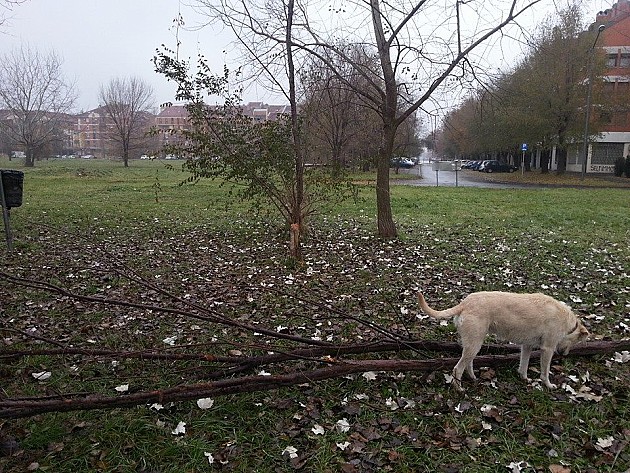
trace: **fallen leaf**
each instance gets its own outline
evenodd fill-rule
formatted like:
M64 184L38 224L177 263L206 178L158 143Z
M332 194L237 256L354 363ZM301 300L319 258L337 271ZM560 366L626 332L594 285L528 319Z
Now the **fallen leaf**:
M164 339L163 338L163 343L164 343L170 346L174 346L177 339L177 336L171 336L173 337L168 337Z
M630 361L630 352L628 351L622 351L621 353L617 352L614 353L614 358L613 356L612 361L619 363L625 363Z
M325 430L321 425L317 424L315 424L311 430L316 435L323 435L325 434Z
M346 441L347 442L340 443L336 443L336 445L341 451L345 450L351 445L350 442Z
M373 381L377 379L377 377L376 373L372 371L367 371L369 372L364 372L362 375L362 377L369 381Z
M521 462L513 462L508 465L506 465L507 468L511 470L512 473L519 473L529 466L528 462L523 461L519 461Z
M472 405L470 402L466 401L463 401L456 405L455 407L455 411L459 413L462 413L466 411L472 407Z
M214 403L214 400L210 398L204 398L197 400L197 404L200 409L204 410L208 409L212 407Z
M335 426L338 432L343 433L347 432L350 430L350 426L347 419L345 418L344 418L336 422Z
M51 377L52 373L48 371L42 371L44 372L32 373L31 374L33 377L34 378L39 381L43 381L48 379Z
M283 451L282 454L283 456L288 455L289 459L293 459L298 457L297 450L295 447L291 446L287 446Z
M182 421L180 421L176 427L172 432L173 435L182 435L186 433L186 423Z
M602 449L610 448L612 446L614 439L611 435L607 437L603 438L598 438L596 444L596 446L601 448Z

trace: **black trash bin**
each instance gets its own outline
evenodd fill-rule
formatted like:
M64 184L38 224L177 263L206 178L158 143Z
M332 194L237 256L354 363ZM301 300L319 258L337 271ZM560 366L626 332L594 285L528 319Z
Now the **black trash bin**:
M23 188L24 172L13 170L0 170L6 205L8 209L21 206L22 204Z

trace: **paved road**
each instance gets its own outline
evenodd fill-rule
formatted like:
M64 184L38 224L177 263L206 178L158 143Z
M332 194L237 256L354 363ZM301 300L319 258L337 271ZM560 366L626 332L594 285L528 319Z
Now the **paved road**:
M416 186L473 187L496 188L504 189L511 188L531 188L531 185L514 183L494 183L476 179L474 173L470 171L463 171L459 172L449 171L440 171L436 174L432 169L431 164L426 163L422 163L411 169L400 169L399 173L417 175L419 179L407 180L402 180L401 183L412 186ZM390 172L390 178L395 179L393 168Z

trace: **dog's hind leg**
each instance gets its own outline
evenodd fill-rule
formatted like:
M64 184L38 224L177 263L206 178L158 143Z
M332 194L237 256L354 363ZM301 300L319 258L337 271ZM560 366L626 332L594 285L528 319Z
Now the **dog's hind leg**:
M464 370L473 380L476 379L473 369L473 361L478 352L480 351L483 341L482 339L480 342L476 342L473 344L467 344L463 345L462 355L460 359L453 369L453 378L459 383L461 389L461 381Z
M519 365L518 372L521 378L526 380L528 379L527 375L530 356L532 351L532 347L527 345L522 345L521 348L520 361Z

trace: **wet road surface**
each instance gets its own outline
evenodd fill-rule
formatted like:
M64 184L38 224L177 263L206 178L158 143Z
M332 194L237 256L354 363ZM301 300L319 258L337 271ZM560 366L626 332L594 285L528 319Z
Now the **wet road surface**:
M475 187L505 189L512 188L529 188L536 187L529 184L507 183L499 183L489 182L482 179L476 178L476 172L468 170L458 171L433 171L430 163L422 163L411 169L400 169L399 174L409 174L418 176L418 179L409 179L401 180L400 184L413 186L466 187ZM390 169L390 178L396 179L395 169Z

